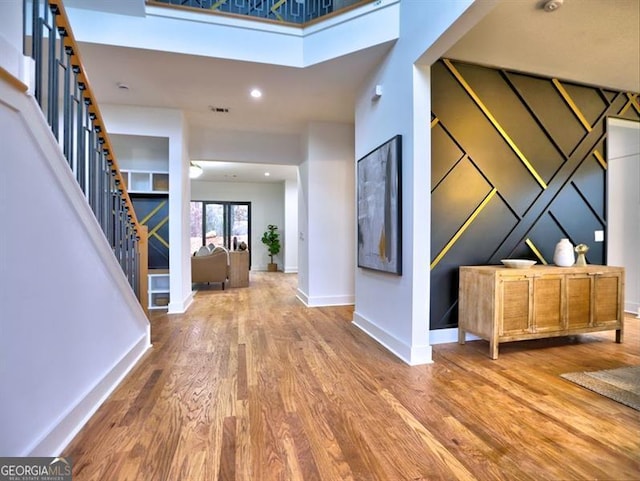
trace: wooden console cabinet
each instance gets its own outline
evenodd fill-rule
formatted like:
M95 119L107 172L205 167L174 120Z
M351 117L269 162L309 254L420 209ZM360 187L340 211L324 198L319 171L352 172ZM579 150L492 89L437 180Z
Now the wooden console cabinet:
M249 287L249 253L248 249L243 251L229 251L230 261L229 285L231 288L244 287Z
M464 345L466 331L489 341L491 359L497 359L499 343L511 341L552 337L607 330L616 330L616 342L622 342L624 317L624 269L620 267L589 265L577 267L536 266L525 269L507 268L503 266L460 266L459 297L459 323L458 342Z

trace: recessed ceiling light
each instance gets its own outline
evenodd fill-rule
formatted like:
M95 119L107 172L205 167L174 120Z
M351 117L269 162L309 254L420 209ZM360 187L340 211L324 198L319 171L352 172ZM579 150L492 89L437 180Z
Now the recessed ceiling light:
M122 82L118 82L117 85L118 89L125 90L129 90L129 86L126 84Z
M270 174L269 172L265 172L264 175L265 176L267 177L271 175Z
M257 88L255 88L251 90L250 95L254 98L261 98L262 96L262 91Z

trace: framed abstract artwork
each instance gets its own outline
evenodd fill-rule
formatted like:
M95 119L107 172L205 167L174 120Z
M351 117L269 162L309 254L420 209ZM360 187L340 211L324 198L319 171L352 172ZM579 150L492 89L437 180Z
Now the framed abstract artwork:
M372 151L357 162L357 178L358 252L358 267L402 275L402 200L401 189L402 135L397 135Z

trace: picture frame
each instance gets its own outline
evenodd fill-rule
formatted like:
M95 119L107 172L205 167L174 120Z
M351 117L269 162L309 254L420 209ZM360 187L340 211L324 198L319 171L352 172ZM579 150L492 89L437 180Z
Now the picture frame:
M402 135L396 135L357 161L357 247L358 267L402 276Z

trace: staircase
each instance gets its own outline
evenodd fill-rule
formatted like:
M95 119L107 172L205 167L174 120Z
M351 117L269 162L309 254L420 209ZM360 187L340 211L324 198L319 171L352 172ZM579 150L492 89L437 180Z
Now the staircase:
M108 241L124 273L146 312L148 302L146 292L147 241L146 228L139 224L121 174L97 103L88 80L77 45L61 0L25 0L25 32L31 32L31 36L25 36L25 52L34 60L35 70L34 94L69 165Z
M0 451L6 456L57 456L150 347L150 323L135 293L146 299L140 288L145 260L144 230L139 227L120 176L101 117L60 2L26 1L24 10L13 2L0 2L0 378L2 406L0 413ZM22 56L21 29L25 24L25 49L34 60Z

